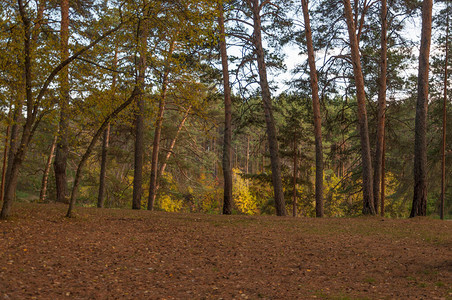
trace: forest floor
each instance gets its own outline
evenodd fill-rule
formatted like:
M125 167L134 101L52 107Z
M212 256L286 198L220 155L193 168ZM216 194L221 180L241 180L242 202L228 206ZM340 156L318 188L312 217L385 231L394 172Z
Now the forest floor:
M324 219L232 216L170 213L111 209L77 208L75 218L63 218L67 206L52 204L25 204L15 203L12 219L0 222L0 299L314 299L452 299L452 222L422 218L396 220L373 217Z

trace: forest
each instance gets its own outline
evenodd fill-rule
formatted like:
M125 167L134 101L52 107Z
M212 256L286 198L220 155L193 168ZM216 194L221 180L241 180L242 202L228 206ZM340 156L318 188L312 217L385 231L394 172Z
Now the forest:
M400 218L431 215L446 219L452 217L452 132L452 112L450 82L450 26L451 1L413 0L299 0L243 0L138 0L2 0L0 4L0 133L2 154L1 219L9 219L18 203L65 203L70 218L79 207L121 208L190 213L331 217L373 215Z

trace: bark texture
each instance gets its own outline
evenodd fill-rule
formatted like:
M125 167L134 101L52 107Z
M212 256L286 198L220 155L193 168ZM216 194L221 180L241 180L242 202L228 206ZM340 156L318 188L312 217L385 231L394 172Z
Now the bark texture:
M421 43L419 56L418 79L417 104L416 106L415 129L414 156L414 190L412 207L410 217L421 216L426 216L427 198L427 145L426 138L427 122L428 100L429 62L431 40L432 22L432 10L433 0L424 0L422 7L422 20Z
M60 112L59 131L54 164L54 168L56 188L56 198L57 202L67 203L66 195L67 191L67 181L66 172L68 153L68 119L69 97L69 79L67 66L61 70L59 75L60 93L59 106ZM69 36L69 0L61 0L61 26L60 33L61 61L65 61L69 56L68 42Z
M253 21L254 31L253 40L257 58L259 77L259 81L262 92L262 97L267 131L267 135L271 161L272 179L274 194L276 213L279 216L286 216L286 211L284 195L282 184L281 171L281 165L280 161L276 127L273 114L272 100L267 77L267 73L261 34L262 29L260 11L261 13L261 6L259 0L252 0L250 2L253 15Z
M315 148L316 158L316 177L315 181L316 213L316 217L323 217L324 213L323 196L323 170L324 166L323 161L323 155L322 138L321 125L322 121L321 119L319 94L317 72L315 62L315 56L312 37L308 7L308 0L302 0L302 5L304 20L308 54L308 60L310 71L310 82L312 94L313 111L314 119Z
M40 194L39 198L39 202L43 202L46 200L47 192L48 179L50 172L51 167L55 149L56 147L57 140L58 136L55 136L51 146L50 151L45 167L42 179L41 186Z
M361 146L362 170L363 192L363 206L362 213L365 215L375 215L375 209L373 201L373 188L371 155L366 106L366 98L364 86L364 81L360 59L360 55L358 41L356 33L356 29L351 6L350 0L343 0L345 16L349 35L352 61L357 95L358 109L358 118Z
M132 209L140 209L141 207L142 186L143 176L142 172L144 155L144 96L145 74L146 69L147 39L149 32L149 20L142 20L139 30L139 36L140 52L137 83L136 86L138 90L138 95L135 97L137 106L135 116L135 138L134 161L133 197L132 202Z
M102 151L101 156L101 166L99 180L99 187L98 196L97 207L99 208L103 208L104 206L106 187L106 178L107 162L109 143L110 133L110 129L111 125L109 123L103 133Z
M232 111L231 92L229 80L229 73L227 51L226 38L224 26L224 19L223 4L220 4L220 14L218 19L220 30L220 49L222 66L224 94L224 109L225 119L224 123L223 146L222 166L223 170L224 182L223 207L222 213L229 216L232 212L232 205L233 201L232 188L232 169L231 162L232 148L231 144L232 138Z
M440 218L444 221L445 207L445 203L446 181L446 143L447 105L448 78L448 59L449 55L448 51L449 51L448 47L449 39L449 9L447 9L446 31L445 50L444 76L443 104L443 114L442 149L442 155L441 170L442 174L441 187L440 210Z
M375 212L378 213L380 202L380 183L385 184L379 180L381 180L383 170L382 169L382 163L384 159L383 152L383 143L385 128L386 93L386 86L387 78L386 74L387 70L387 0L381 0L381 21L382 25L381 32L381 38L380 71L378 97L377 124L377 136L375 153L373 185L373 191Z

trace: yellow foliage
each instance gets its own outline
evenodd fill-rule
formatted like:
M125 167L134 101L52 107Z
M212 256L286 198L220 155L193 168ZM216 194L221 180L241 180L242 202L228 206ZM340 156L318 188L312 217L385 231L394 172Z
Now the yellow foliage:
M239 174L240 170L235 168L233 171L233 196L234 202L240 212L246 214L250 215L257 214L259 211L257 202L255 196L251 194L249 188L247 180L243 179Z
M168 195L163 195L159 197L159 205L162 210L169 212L175 212L179 211L182 207L183 205L183 201L181 200L173 199Z

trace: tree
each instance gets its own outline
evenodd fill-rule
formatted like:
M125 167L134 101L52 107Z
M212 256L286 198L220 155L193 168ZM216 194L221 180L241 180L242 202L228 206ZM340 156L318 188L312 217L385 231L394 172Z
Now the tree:
M39 202L43 202L46 200L47 194L47 189L48 179L52 162L53 157L57 142L57 136L55 136L50 148L50 150L46 165L45 164L44 172L42 178L40 194L39 198Z
M387 0L381 0L381 36L380 71L378 91L377 129L377 136L375 154L373 181L373 191L375 212L378 213L380 201L380 188L381 186L380 181L382 177L382 172L385 172L382 168L382 161L384 160L383 151L385 124L386 96L386 87L387 57Z
M262 43L262 32L261 17L262 9L267 5L272 5L271 2L261 4L258 0L246 0L252 13L253 27L253 36L252 40L255 48L256 59L258 66L259 82L261 89L265 118L267 129L267 136L270 153L272 174L272 179L277 216L285 216L286 212L284 195L281 176L281 166L279 154L279 148L277 138L277 133L274 119L271 95L267 77L267 69L265 61L265 55Z
M93 47L105 38L120 29L123 23L122 22L114 28L108 30L85 46L78 50L71 56L54 67L41 83L37 89L36 93L32 93L36 83L33 77L33 60L32 37L31 33L32 25L28 12L28 3L24 3L22 0L18 0L18 6L21 25L23 26L23 51L22 55L24 63L23 66L23 71L25 82L25 105L27 113L20 138L19 146L12 161L9 179L5 188L5 195L1 213L0 219L5 219L9 217L16 189L19 172L28 149L29 144L33 136L35 130L39 123L40 119L39 113L42 113L40 106L45 95L50 85L62 69L71 63L78 57Z
M60 88L59 103L60 115L58 139L56 150L54 165L54 169L57 195L57 202L67 203L66 196L67 184L66 171L68 152L68 136L69 132L68 117L70 92L69 81L69 69L66 67L61 70L59 77L59 90ZM61 10L60 42L60 51L61 61L65 61L69 56L69 0L62 0L60 4Z
M315 56L310 23L308 5L308 0L301 0L302 4L305 31L308 54L308 60L310 72L310 80L312 95L314 122L315 145L316 159L316 182L315 184L316 188L316 217L323 217L324 213L323 208L323 152L322 141L320 105L317 72L315 61Z
M159 97L159 107L157 117L155 124L154 138L153 143L151 165L151 172L149 189L148 204L148 210L153 210L156 193L157 179L158 157L159 153L161 133L162 127L169 82L170 67L173 53L175 48L175 44L178 38L179 33L177 29L173 34L173 35L170 39L165 59L164 65L162 82L161 91Z
M414 190L412 206L410 217L421 216L426 216L427 196L427 142L426 138L427 124L428 96L429 72L429 63L432 23L432 12L433 0L424 0L422 6L422 21L421 42L419 56L419 61L417 85L417 99L415 125L414 158Z
M440 214L440 218L444 220L445 208L445 204L446 182L446 131L447 109L447 103L448 81L448 77L449 43L449 20L450 16L449 7L449 2L447 2L447 10L446 27L445 48L444 71L444 82L443 105L443 117L442 140L442 154L441 171L442 175L441 184Z
M231 144L232 138L232 111L231 90L229 82L229 74L227 50L225 29L224 26L224 14L223 3L219 3L219 13L218 20L220 32L219 41L221 59L223 76L224 102L224 112L225 116L224 123L223 148L222 165L223 169L224 183L223 208L223 214L228 215L232 213L232 205L233 201L232 190L232 171L231 160L232 148Z
M359 47L356 32L355 23L351 6L350 0L343 0L345 16L349 35L350 46L356 89L358 105L358 122L360 134L362 167L363 207L362 214L375 214L375 209L373 201L372 174L371 151L370 146L368 124L366 106L366 98L364 86L364 81L360 59Z
M143 173L144 137L144 101L145 75L147 67L147 41L150 29L150 6L145 11L146 14L144 18L138 22L137 37L138 35L137 45L139 53L139 62L137 82L136 86L138 93L135 99L137 107L135 113L135 138L134 161L133 197L132 202L132 209L141 209L142 181Z

